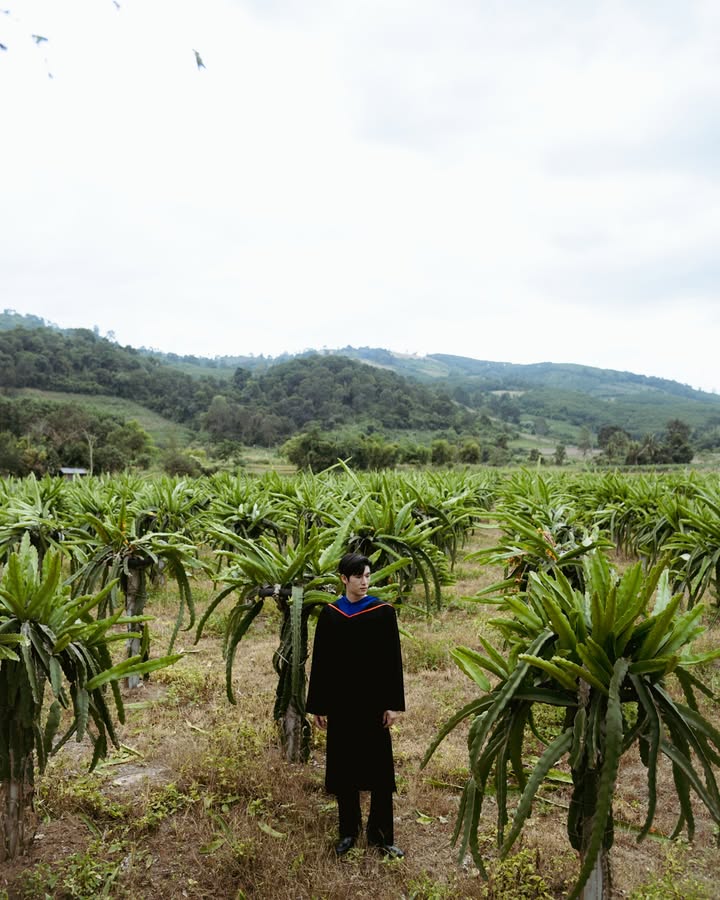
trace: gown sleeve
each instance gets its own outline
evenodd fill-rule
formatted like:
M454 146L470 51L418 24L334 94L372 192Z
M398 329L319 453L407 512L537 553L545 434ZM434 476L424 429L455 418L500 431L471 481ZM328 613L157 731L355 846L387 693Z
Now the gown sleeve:
M396 711L405 711L403 668L400 638L396 611L390 606L386 632L384 654L387 666L386 675L384 680L387 688L387 695L384 709Z
M330 701L329 690L332 683L332 670L331 647L328 631L329 622L327 607L319 615L314 638L310 675L306 703L306 711L318 715L328 715Z

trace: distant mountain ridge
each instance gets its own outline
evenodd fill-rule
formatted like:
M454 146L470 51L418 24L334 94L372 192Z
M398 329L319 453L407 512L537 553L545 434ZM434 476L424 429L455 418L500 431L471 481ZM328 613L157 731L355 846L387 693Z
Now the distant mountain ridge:
M116 355L111 368L130 368L123 382L124 395L141 400L151 382L138 380L149 364L156 384L168 379L172 371L173 389L147 405L177 421L186 421L206 408L214 395L240 386L248 376L257 384L251 396L246 388L235 395L238 402L261 400L267 410L278 401L288 379L274 378L272 404L257 393L265 390L261 377L276 369L309 359L340 357L365 364L441 392L462 409L508 423L531 433L553 435L562 440L573 440L581 427L596 432L608 425L623 428L633 435L662 431L669 419L682 419L698 432L720 431L720 397L668 379L568 363L520 364L482 360L448 354L401 354L383 348L359 347L313 350L273 357L240 355L209 358L164 353L154 349L120 347L111 335L102 339L96 330L84 333L107 345L107 353ZM83 329L61 329L39 317L6 310L0 316L0 333L16 328L44 328L63 335L79 334ZM178 412L197 391L179 378L180 373L204 384L191 408ZM109 370L106 363L97 378L103 383ZM315 405L317 394L301 402ZM246 371L238 382L238 369Z
M673 380L637 374L627 371L599 368L581 364L545 362L526 364L487 360L441 353L420 354L404 354L382 348L363 347L357 348L348 345L342 348L309 349L297 354L284 353L277 356L249 355L203 357L170 353L151 348L134 348L139 354L152 356L172 365L187 364L206 370L234 370L239 367L254 371L312 355L327 355L342 356L391 370L399 374L422 380L469 378L498 383L498 389L523 388L538 386L585 392L593 396L609 398L617 395L645 390L658 391L690 399L719 396ZM0 331L16 327L34 328L45 327L62 332L76 329L64 329L33 314L21 314L6 308L0 316Z
M297 354L282 354L276 357L239 355L216 357L212 360L202 360L196 357L183 357L142 348L140 352L162 357L167 361L197 362L200 366L210 363L222 368L232 369L239 367L254 371L312 355L345 357L390 370L402 375L423 381L470 379L477 382L496 384L496 389L521 389L542 386L577 391L608 399L621 395L641 391L655 391L689 399L718 396L676 381L624 371L587 366L582 364L546 362L527 364L483 360L448 354L411 355L380 348L346 346L342 348L317 350L310 349Z
M528 364L481 360L447 354L430 354L426 356L410 356L372 348L346 348L331 352L390 368L399 373L430 380L437 378L457 379L461 377L486 381L496 381L504 387L517 386L518 388L535 386L552 387L585 392L593 396L608 396L641 390L659 391L687 398L695 398L699 395L715 396L675 381L623 371L597 368L578 364L545 362Z
M184 363L186 372L198 365L197 372L207 372L206 365L213 364L215 373L234 371L238 367L257 373L294 360L316 356L341 356L392 372L403 377L440 388L460 404L525 428L533 428L536 419L550 420L549 432L564 440L573 440L576 429L585 426L596 432L605 425L619 426L632 435L661 432L669 420L681 419L699 432L716 431L720 428L720 397L668 379L576 364L547 362L527 364L480 360L447 354L410 355L379 348L346 346L336 349L308 350L298 354L284 354L277 357L255 356L217 357L212 361L162 354L161 358L172 364ZM158 352L141 350L154 355Z
M609 398L620 393L635 392L639 390L659 391L680 397L695 398L699 395L715 396L678 382L658 377L641 375L625 371L598 368L577 364L544 362L532 364L495 363L442 355L432 355L433 359L447 361L456 371L466 363L480 365L468 367L474 371L466 371L469 377L476 376L482 378L497 377L503 379L517 379L518 384L541 384L547 387L559 387L582 391L594 396Z

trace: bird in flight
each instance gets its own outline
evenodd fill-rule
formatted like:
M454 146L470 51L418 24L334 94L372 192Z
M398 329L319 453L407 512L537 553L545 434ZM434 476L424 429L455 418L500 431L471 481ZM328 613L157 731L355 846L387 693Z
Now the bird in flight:
M198 51L193 49L198 70L202 68L206 68L204 63Z

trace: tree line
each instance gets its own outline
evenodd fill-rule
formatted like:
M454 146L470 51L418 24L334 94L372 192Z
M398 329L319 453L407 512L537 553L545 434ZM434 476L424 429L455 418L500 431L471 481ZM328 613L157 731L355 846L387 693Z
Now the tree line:
M318 429L311 429L292 436L282 447L282 454L298 468L319 472L335 465L339 459L349 460L354 468L362 471L388 469L401 465L417 465L448 466L453 464L502 466L514 462L525 461L524 451L510 450L508 443L511 434L502 430L470 435L466 434L438 436L426 444L408 438L398 441L389 440L380 434L322 432Z
M86 328L62 332L47 328L17 328L0 333L0 387L5 389L26 388L94 395L109 395L132 400L176 422L189 425L196 424L216 393L223 389L224 381L207 377L195 379L181 371L162 364L150 357L143 357L131 347L122 347Z
M153 442L145 430L134 420L127 421L103 412L86 410L75 404L25 398L21 401L0 397L0 473L21 476L33 474L41 476L47 473L57 473L61 467L85 468L95 472L118 472L130 467L145 468L149 466L155 454Z
M252 370L237 367L231 375L189 374L141 350L121 346L87 328L65 331L39 325L3 329L0 321L0 388L11 403L16 389L28 388L94 395L109 395L131 400L191 430L214 457L235 458L242 446L286 447L289 459L299 465L316 469L348 456L358 468L390 467L396 464L481 463L499 465L521 460L522 454L507 448L520 429L549 434L541 392L492 391L450 382L442 386L412 381L382 367L380 358L374 366L337 355L308 355ZM19 474L54 470L53 465L95 465L98 471L116 471L125 456L125 465L147 465L149 438L117 418L102 424L94 413L92 428L82 422L89 414L78 409L55 416L43 407L31 429L22 428L27 418L4 405L0 428L1 469ZM666 433L634 433L617 425L598 425L570 403L570 394L556 391L554 413L572 422L583 422L578 445L585 454L596 444L603 451L602 462L618 465L651 465L690 462L695 442L708 450L720 445L720 427L715 420L696 433L677 417ZM420 431L433 436L420 443L409 434ZM191 470L171 466L170 471L192 474ZM121 429L106 447L108 433ZM91 460L93 442L100 452ZM56 426L60 419L67 419L67 427ZM128 426L133 435L121 433Z
M447 393L411 382L393 373L339 357L314 357L292 360L255 375L239 367L230 380L206 375L196 378L129 347L121 347L85 328L62 332L46 328L17 328L0 333L0 388L30 388L86 394L105 394L132 400L168 418L198 430L207 430L212 438L236 440L250 444L275 445L312 421L327 430L351 420L372 422L381 427L403 429L435 429L471 425L477 416L453 401Z
M685 464L692 461L694 451L690 441L691 429L686 423L678 419L668 421L665 431L660 434L649 433L642 436L639 440L635 439L624 429L614 426L605 426L598 432L598 445L602 449L604 459L610 463L629 465L652 465Z

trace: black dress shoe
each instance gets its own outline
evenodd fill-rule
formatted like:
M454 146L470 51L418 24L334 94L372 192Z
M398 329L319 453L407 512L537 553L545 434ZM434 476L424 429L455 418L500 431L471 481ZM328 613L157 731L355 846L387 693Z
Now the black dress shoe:
M340 839L335 846L335 853L337 857L344 856L354 845L356 840L355 836L345 836Z
M402 859L405 855L403 851L397 846L385 844L386 845L376 845L378 851L384 856L393 859Z

